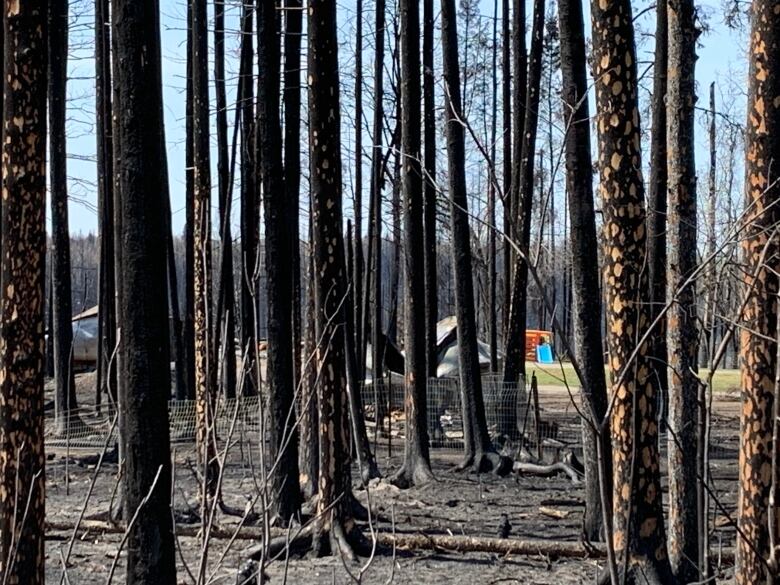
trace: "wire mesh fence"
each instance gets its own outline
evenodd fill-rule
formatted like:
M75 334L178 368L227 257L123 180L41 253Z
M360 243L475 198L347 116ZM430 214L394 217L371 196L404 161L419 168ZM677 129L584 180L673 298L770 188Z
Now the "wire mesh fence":
M45 430L45 439L47 447L77 449L100 449L105 445L111 446L118 439L119 427L115 408L105 407L98 412L92 408L80 408L58 416L52 411L48 412L44 422ZM257 441L260 428L259 396L242 397L218 400L214 409L215 430L218 441L223 441L230 437L232 441ZM174 401L168 403L169 413L170 439L172 444L187 444L195 441L196 419L196 410L195 401Z

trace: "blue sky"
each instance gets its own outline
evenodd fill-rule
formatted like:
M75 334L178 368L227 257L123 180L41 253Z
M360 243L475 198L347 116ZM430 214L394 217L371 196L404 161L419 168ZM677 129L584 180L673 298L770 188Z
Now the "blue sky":
M73 233L95 232L97 228L94 154L95 150L94 120L94 63L92 58L93 13L91 0L72 0L69 78L68 172L70 179L70 226ZM184 158L185 14L186 6L184 0L161 0L165 118L174 230L180 234L184 223ZM716 80L727 103L721 103L718 108L728 109L738 122L743 123L745 77L746 35L744 31L734 31L725 26L720 3L709 0L698 5L705 16L710 30L700 38L696 74L700 97L698 106L707 107L709 83ZM236 0L226 0L226 38L228 105L233 103L238 51L238 18L240 6ZM355 5L353 0L340 0L339 5L344 47L340 56L343 70L351 64L353 57L350 50ZM652 61L654 19L650 10L637 19L640 72L643 62ZM707 170L706 134L700 123L697 127L697 163L700 182L704 180ZM369 32L373 19L373 2L365 0L364 29ZM480 10L482 15L492 16L494 4L483 0ZM647 1L634 3L634 11L637 15L650 5ZM345 184L349 181L351 155L345 157ZM350 119L351 103L345 98L343 105L345 119ZM370 77L371 57L367 51L364 61L366 75ZM370 119L370 96L365 96L366 119ZM216 165L216 153L212 154L212 164ZM232 123L232 107L228 119ZM643 119L645 128L650 120Z

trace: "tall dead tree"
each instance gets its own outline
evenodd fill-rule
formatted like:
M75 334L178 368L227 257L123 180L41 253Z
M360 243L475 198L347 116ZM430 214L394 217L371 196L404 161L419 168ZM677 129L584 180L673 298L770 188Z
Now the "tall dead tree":
M465 140L464 135L459 62L458 57L457 13L454 0L443 0L441 6L442 43L448 165L452 242L451 246L455 285L460 384L463 417L465 457L461 467L472 467L477 473L492 470L503 473L510 471L511 461L496 454L488 433L480 373L473 285L468 204L466 188Z
M778 312L777 302L779 261L778 230L780 191L778 167L780 161L780 12L776 1L754 0L750 40L748 104L746 134L746 191L745 236L741 243L747 267L746 285L750 295L743 313L744 327L741 331L740 355L742 397L739 466L738 527L736 558L737 583L747 585L763 584L769 576L765 563L769 557L777 567L778 524L776 518L776 501L770 502L770 488L773 475L776 490L778 466L777 432L778 403L776 397Z
M72 363L72 344L73 338L72 323L70 240L68 217L66 126L67 67L68 39L68 0L54 0L48 3L48 77L51 209L52 243L52 263L53 337L55 388L55 431L64 433L69 426L72 411L78 409Z
M525 37L517 40L513 35L510 39L510 0L502 0L502 102L503 162L502 173L503 195L503 226L504 238L511 237L512 211L512 167L513 163L512 150L513 137L512 132L512 100L516 99L516 103L520 101L520 96L515 97L512 84L512 70L514 66L516 75L521 72L524 81L526 75L525 58ZM511 246L504 240L503 245L503 302L502 313L503 331L505 331L509 313L511 293ZM516 51L519 46L522 50L522 63L517 63L513 61L510 47ZM524 3L517 3L523 5L522 19L525 19ZM514 85L515 90L519 89Z
M511 155L511 167L509 189L505 191L504 214L505 236L515 241L518 232L517 219L519 201L521 197L521 169L523 157L523 143L525 132L526 103L528 90L527 77L526 26L526 15L525 0L513 0L511 52L513 73L512 86L512 123L510 128L506 121L507 115L505 110L505 133L511 131L511 148L505 148L505 157ZM504 257L504 333L506 337L510 328L514 270L517 255L512 251L512 246L506 243ZM505 158L505 172L509 169ZM505 147L508 139L505 134ZM509 68L505 67L505 75ZM503 178L507 182L507 175Z
M406 487L427 482L433 478L430 463L427 418L426 322L425 313L425 275L424 258L416 252L424 247L423 190L421 164L421 130L420 51L419 0L400 0L400 13L401 139L401 178L403 199L405 287L406 291L404 331L405 337L405 404L406 422L404 463L393 479L400 486Z
M314 545L315 552L341 554L351 559L353 552L352 545L360 540L352 516L352 499L348 458L348 424L344 340L345 300L348 269L345 262L342 229L342 183L337 25L336 4L327 0L310 0L308 12L309 149L313 230L316 319L319 346L316 351L316 367L320 375L317 387L319 416L319 470L317 510L319 521L315 532Z
M121 157L117 170L120 177L122 263L119 315L122 333L120 343L122 383L120 401L124 423L125 463L124 491L125 517L134 519L129 531L127 567L127 583L171 583L176 581L174 542L170 497L171 471L167 404L170 386L167 289L166 282L166 256L160 253L166 241L165 203L160 196L162 189L159 162L163 153L160 139L162 91L159 72L161 61L156 0L122 0L113 5L113 32L116 38L119 67L114 77L122 107L118 113Z
M43 413L44 302L46 237L45 215L46 201L46 34L47 2L29 1L24 3L6 2L3 21L4 74L3 79L2 204L0 208L0 279L2 286L0 297L0 494L0 572L8 583L43 584L45 580L44 530L45 508L45 467Z
M257 146L256 160L260 161L258 178L262 188L264 205L266 269L267 273L268 337L267 364L269 389L269 427L274 466L272 481L275 510L279 521L285 525L300 509L300 489L298 483L298 433L295 422L294 407L295 391L294 387L292 333L292 274L289 260L292 244L288 228L289 211L291 207L286 200L282 154L282 136L280 124L280 40L275 0L260 0L257 6L258 78L257 97Z
M601 297L599 283L598 243L592 181L590 118L584 24L581 0L558 0L563 111L567 130L564 143L569 212L571 223L571 249L574 343L577 358L582 374L582 397L591 421L583 420L583 449L585 472L585 494L586 506L582 529L589 540L601 540L604 511L601 504L599 474L599 448L603 458L605 477L611 482L610 442L608 434L597 429L607 412L607 392L602 350L601 317Z
M241 113L241 161L240 174L241 180L240 203L241 259L241 338L242 352L248 352L243 382L243 394L253 395L257 389L256 368L257 359L256 286L257 280L255 276L259 242L260 204L256 187L255 164L255 120L253 70L253 18L254 6L245 2L242 9L240 64L240 75L243 81L240 85Z
M194 262L193 278L194 310L194 353L196 416L196 434L199 468L202 474L205 493L201 493L201 517L203 522L207 521L211 496L216 494L217 463L211 438L212 418L216 388L216 365L213 340L211 284L211 193L208 78L207 0L192 0L192 35L193 147L193 187L194 191L193 212L193 247L192 254ZM201 570L205 572L205 562L201 562Z
M214 337L215 352L219 357L220 384L223 394L229 398L234 397L236 388L235 307L235 293L233 275L233 250L230 215L230 203L228 199L232 190L230 183L231 178L228 142L227 108L225 82L225 0L214 0L214 67L217 145L217 162L220 247L220 260L217 309L216 316L217 332Z
M98 352L96 405L100 404L102 395L110 390L115 403L116 395L116 370L111 359L116 341L116 314L114 276L113 175L113 143L112 120L109 0L95 0L95 57L96 79L95 89L96 111L96 148L98 207L99 267L98 302Z
M641 161L636 56L630 0L614 0L608 3L592 0L591 5L594 74L597 104L597 133L599 148L600 193L603 218L605 304L610 378L614 402L610 418L613 466L613 543L629 579L656 584L674 583L666 549L659 467L657 412L657 380L654 375L655 366L647 352L647 340L635 352L637 340L642 338L649 325L647 278L643 270L646 262L646 221Z
M436 232L436 139L434 55L434 13L433 0L423 0L423 45L422 50L423 86L424 164L423 225L424 236L425 310L426 327L425 331L427 376L436 378L437 368L437 340L436 327L438 319L438 270Z
M494 0L492 43L492 70L491 89L490 156L492 169L488 187L488 239L487 254L488 288L487 311L488 338L490 355L490 371L495 374L498 372L498 343L497 320L496 245L497 240L496 231L496 201L498 188L496 171L497 127L498 97L498 71L497 66L498 44L498 0Z
M545 0L534 0L534 7L532 37L528 78L528 87L521 144L516 143L520 125L515 127L515 160L520 159L513 176L513 204L516 212L515 219L514 240L522 253L514 254L514 265L512 277L511 301L506 333L503 379L508 383L523 382L525 377L525 349L527 306L528 268L533 200L535 148L537 131L544 38ZM516 409L512 408L508 416L503 417L498 431L509 436L516 434ZM520 122L516 113L516 123Z
M305 346L303 353L302 380L300 403L300 447L299 452L300 487L304 498L312 498L318 492L319 464L319 452L318 383L318 375L316 354L319 337L317 331L315 289L314 278L313 255L310 249L306 262L307 270L307 292ZM312 223L310 220L309 233L309 242L312 241Z
M185 357L187 395L189 399L196 399L195 347L195 252L194 234L195 230L194 135L193 46L194 41L193 12L193 0L187 0L186 70L185 115L185 225L184 233L185 247L185 306L183 328L183 336Z
M355 121L354 186L354 249L351 267L352 294L354 301L352 306L353 314L354 349L362 348L362 324L361 313L363 289L363 272L364 268L362 219L363 214L363 67L363 0L356 0L355 61L355 100L354 117ZM362 351L356 351L356 358L361 359Z
M696 16L693 0L680 0L668 4L667 137L667 175L668 197L667 228L668 259L667 268L667 299L674 300L669 309L667 335L669 368L668 461L670 502L668 546L672 571L680 584L706 579L707 569L702 567L702 576L697 569L698 560L697 479L697 435L707 430L697 428L699 378L697 369L698 329L695 300L696 288L691 280L697 267L697 215L694 129L695 123L695 106Z
M650 166L650 179L648 185L648 219L647 268L651 293L651 321L656 318L666 303L666 263L667 164L666 111L668 36L668 2L663 1L656 4L655 61L654 66ZM668 385L667 367L666 318L662 316L656 328L650 350L655 361L654 372L658 379L661 425L665 424L668 407L667 389Z
M301 170L300 154L301 132L301 66L302 0L285 0L284 65L284 167L285 201L290 207L288 216L291 244L292 302L292 333L294 380L296 389L301 386L302 373L301 354L303 341L302 337L300 231L300 192Z

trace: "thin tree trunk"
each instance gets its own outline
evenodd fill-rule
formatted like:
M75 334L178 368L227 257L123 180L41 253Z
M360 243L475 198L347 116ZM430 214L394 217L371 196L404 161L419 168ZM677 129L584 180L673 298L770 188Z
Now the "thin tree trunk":
M503 160L502 178L503 190L503 258L502 279L503 283L502 326L504 332L508 321L511 293L511 248L505 238L511 237L512 187L512 137L512 68L513 64L511 56L510 46L515 40L513 36L510 40L510 0L502 0L502 106ZM522 38L523 64L514 64L516 73L522 70L523 79L525 75L525 39ZM522 19L524 19L524 3Z
M285 19L286 25L284 37L284 161L285 199L290 208L288 217L291 243L292 291L293 362L295 389L300 388L302 374L301 355L302 339L301 316L301 270L300 247L300 178L301 170L300 153L301 131L301 61L302 5L301 0L285 0Z
M667 555L660 481L656 406L657 380L653 374L655 367L647 353L647 340L632 359L632 354L649 325L649 293L643 269L646 261L646 221L644 203L644 186L641 173L640 130L638 120L637 71L631 6L629 0L618 0L606 5L592 0L591 5L594 73L597 102L597 118L605 264L604 277L611 386L615 394L610 423L613 465L613 544L628 577L625 581L658 584L674 584Z
M289 259L292 244L287 226L290 207L285 196L279 104L280 57L279 34L275 0L262 0L258 4L257 30L258 60L257 145L256 159L260 162L258 177L264 194L265 246L268 319L267 375L269 384L269 428L272 453L275 464L272 480L275 510L278 519L283 525L296 515L300 507L300 491L298 483L298 433L295 425L294 406L292 328L292 277Z
M317 330L315 288L314 282L315 272L313 264L313 254L310 248L307 263L307 282L306 329L304 357L304 363L302 368L303 382L301 389L301 431L299 457L300 481L301 491L304 497L311 498L317 494L318 488L319 464L319 428L317 388L318 369L317 348L319 337ZM309 234L309 242L313 241L310 221Z
M98 354L96 404L98 408L102 394L110 391L115 406L116 402L116 370L111 360L116 340L116 321L114 283L114 237L113 214L113 148L111 83L109 1L105 0L95 0L95 14L96 118L98 201L98 224L100 256L99 261L98 307L99 311Z
M769 493L772 480L767 470L771 466L777 482L777 445L773 445L773 413L776 388L778 312L778 243L776 230L780 216L777 206L780 195L778 167L780 147L780 14L774 1L754 0L750 39L746 141L746 200L745 233L742 245L746 266L745 284L751 293L743 314L740 354L742 398L740 434L737 553L736 558L736 581L741 585L755 585L768 581L775 582L776 576L768 576L764 562L771 553L770 544L778 545L777 522L772 523L773 531L769 532L768 515L776 515L776 502L769 503ZM762 254L769 264L761 265Z
M695 46L697 35L693 0L682 0L668 4L667 161L668 193L667 234L668 253L667 276L667 299L676 298L669 311L667 338L669 357L669 416L668 420L669 518L668 550L673 573L680 583L699 581L698 562L698 530L696 484L697 435L705 430L697 428L697 396L700 382L697 369L698 333L695 284L686 284L697 268L697 220L694 128L695 122Z
M647 268L651 293L651 320L655 319L666 303L666 247L667 178L666 97L667 78L668 28L667 19L668 1L657 2L656 29L656 37L650 154L650 179L648 185L648 221ZM656 326L650 350L654 361L654 372L658 379L659 389L660 423L663 427L666 423L668 408L668 396L666 328L666 319L664 315Z
M0 572L8 583L42 585L45 581L44 529L45 507L45 466L43 412L43 375L46 230L45 221L46 195L46 30L47 4L39 0L21 3L6 3L3 24L4 47L2 173L4 198L0 210L0 248L3 260L0 272L0 393L3 399L0 409L0 535ZM18 503L25 503L24 514L19 513Z
M425 273L424 258L415 252L424 248L423 189L421 170L420 69L420 51L419 0L400 0L400 23L401 121L401 183L402 187L405 249L405 319L404 326L405 344L405 408L406 418L404 463L392 480L400 486L407 487L433 480L430 463L427 421L426 315L425 310Z
M424 182L423 211L425 291L425 327L427 377L437 377L437 340L436 327L438 319L438 272L436 232L436 132L435 109L434 44L434 13L433 0L423 0L423 84L424 170L425 178Z
M235 293L233 275L233 251L228 198L231 190L230 179L227 114L225 83L225 57L224 53L225 11L224 0L214 0L214 52L216 112L218 197L220 226L219 230L221 243L218 300L218 310L216 314L217 333L214 337L215 353L220 358L219 368L221 389L226 398L235 397L236 385L235 308Z
M562 85L562 99L567 131L564 144L571 225L571 248L574 337L576 356L582 370L582 395L589 419L583 421L583 449L585 472L585 495L586 505L583 529L585 536L592 541L602 540L603 512L601 505L597 449L596 442L601 440L601 453L611 453L609 434L595 428L603 419L607 410L607 393L602 351L601 312L599 280L598 247L592 181L590 119L584 26L581 0L558 0ZM605 476L611 481L611 461L605 459ZM605 486L608 494L611 486Z
M112 8L119 66L114 78L122 108L118 111L122 157L117 168L121 187L121 240L123 244L119 319L123 329L120 341L122 383L120 398L126 434L124 508L125 518L135 518L129 532L126 583L162 584L176 582L175 554L170 503L171 471L167 405L170 385L168 322L166 292L166 257L159 252L166 242L165 204L160 194L163 188L159 166L163 143L160 139L162 90L160 82L159 14L156 0L120 0Z
M363 0L356 0L355 97L355 108L354 112L355 126L354 211L354 252L352 262L349 267L352 273L353 305L353 316L354 348L358 349L363 347L362 337L363 333L361 313L363 290L363 273L364 269L362 220L363 206L363 112ZM362 359L362 352L358 351L355 359Z
M72 316L70 242L68 214L66 123L67 67L68 41L68 0L53 0L48 3L48 77L50 166L52 249L53 335L55 388L55 430L59 433L65 433L70 424L71 410L78 410L72 362L72 348L73 336L71 320Z
M256 374L257 352L256 325L256 295L258 294L256 273L259 241L260 201L256 190L254 89L253 76L253 5L245 3L242 12L242 23L240 75L243 80L241 87L241 191L240 195L241 249L242 266L241 279L241 334L242 352L248 352L244 376L243 395L254 395L257 391L259 381Z
M533 202L535 146L538 123L539 95L541 79L545 8L544 0L535 0L534 5L532 40L529 69L527 98L525 106L524 127L521 145L515 144L515 159L521 154L517 173L513 176L514 200L516 212L515 240L528 260L530 248L531 217ZM519 254L515 254L510 312L507 326L506 345L503 378L506 383L516 383L525 379L525 347L527 308L528 264ZM503 418L498 432L512 436L517 434L516 409L512 408L508 416ZM516 126L516 135L520 126Z
M487 252L488 286L487 319L487 328L490 352L490 371L495 375L498 371L498 344L497 317L496 229L496 201L497 177L495 173L496 162L498 92L498 74L497 65L498 43L498 0L494 0L492 48L492 80L491 85L492 91L490 143L491 147L490 155L491 159L491 165L494 170L489 178L488 195L488 248Z
M462 117L458 55L457 14L454 0L443 0L441 14L446 120L446 128L452 240L451 248L455 282L460 384L463 417L465 457L461 467L472 466L477 473L492 470L502 474L511 471L511 461L498 455L493 447L488 433L480 373L472 272L472 260L465 169L465 144Z
M193 10L193 0L187 0L186 76L185 109L185 210L186 218L184 240L185 238L185 308L183 328L183 337L186 359L185 368L188 399L196 399L195 370L195 292L194 288L196 255L194 238L195 228L194 135L193 39L194 33L192 14Z

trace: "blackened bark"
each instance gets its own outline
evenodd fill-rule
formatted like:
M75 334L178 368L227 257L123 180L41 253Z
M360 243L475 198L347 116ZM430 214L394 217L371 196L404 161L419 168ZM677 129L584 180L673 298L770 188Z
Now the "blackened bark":
M740 532L737 538L736 571L737 583L755 585L766 582L768 576L764 561L771 554L770 543L778 543L777 533L770 534L768 516L776 514L776 504L770 504L769 495L771 480L768 469L777 456L777 445L773 443L773 413L776 397L777 345L774 341L778 331L778 246L776 230L780 216L778 205L780 194L778 167L780 163L780 15L776 1L755 0L753 4L746 134L746 171L745 236L742 242L747 274L745 285L751 293L743 314L740 351L742 397L739 466L738 523ZM777 458L772 472L777 482ZM773 528L777 532L777 522L772 522ZM767 263L762 265L762 254Z
M166 292L166 256L159 251L166 246L165 204L160 194L163 189L159 164L162 154L162 143L160 139L162 90L159 77L160 57L157 5L155 0L121 0L112 6L113 24L119 66L114 77L122 107L118 112L122 156L116 169L120 177L122 264L119 316L122 327L120 343L122 384L120 398L125 434L125 518L137 516L128 534L127 583L168 584L176 581L174 543L170 503L171 471L167 404L170 386L168 322Z
M215 351L220 360L219 367L221 389L227 399L235 397L236 387L235 310L235 293L233 275L233 249L231 229L229 196L231 192L228 143L227 104L226 105L224 37L225 29L225 7L224 0L214 0L214 49L217 149L218 198L220 223L219 230L221 240L217 321L218 331L215 337Z
M321 373L317 389L318 397L320 440L318 517L320 517L314 540L314 551L352 556L351 541L357 538L352 520L350 477L348 463L348 428L344 336L344 304L348 269L345 262L342 230L342 185L337 27L336 4L327 0L313 0L309 2L308 19L309 139L310 178L313 226L316 314L318 337L325 344L317 350L317 367Z
M502 0L502 121L503 163L502 174L503 196L503 226L504 238L502 243L503 257L502 281L503 283L502 324L504 331L508 320L511 291L511 249L505 238L511 237L511 202L512 180L512 63L510 47L512 40L510 36L510 0Z
M103 393L111 392L111 397L116 398L116 370L111 358L114 351L116 335L116 312L114 286L114 240L113 211L113 163L112 158L113 146L111 90L110 29L108 0L95 0L95 7L96 127L96 153L98 188L98 234L100 251L98 285L98 352L96 406L99 407Z
M667 166L666 110L668 35L668 26L667 22L668 2L657 2L656 29L656 37L650 154L650 179L648 185L648 222L647 268L651 293L651 320L655 319L666 303L666 262ZM654 361L654 373L657 377L659 386L660 424L665 425L668 408L668 397L666 326L666 316L660 319L654 334L650 350Z
M601 310L599 283L598 250L592 181L590 119L584 26L581 0L558 0L558 11L560 40L563 108L566 122L565 152L566 174L571 232L571 249L574 339L577 357L582 373L582 395L589 419L583 422L583 442L586 490L586 506L583 529L587 538L594 541L602 540L603 514L600 497L598 461L596 441L601 440L602 454L611 452L608 432L596 431L607 411L607 393L602 351ZM606 475L611 481L611 462L605 458Z
M491 148L490 155L492 169L488 189L488 235L487 258L488 282L487 319L488 339L490 351L490 372L496 374L498 370L497 294L496 273L496 224L495 219L496 213L497 177L495 173L496 161L498 90L498 74L497 65L498 43L498 0L494 0L492 47L492 103L490 139Z
M302 8L301 0L285 0L284 68L284 161L285 199L290 208L288 218L291 242L292 294L292 309L294 380L296 390L301 387L302 370L301 359L302 336L301 317L301 269L300 246L300 186L301 164L300 160L301 124L301 58Z
M45 498L43 403L44 302L46 237L45 215L46 199L46 3L38 0L21 3L6 3L3 21L3 40L4 50L2 170L4 199L0 211L0 253L2 257L0 277L0 394L3 398L0 408L0 573L8 583L43 585L45 578L44 534ZM18 508L20 502L26 503L23 515Z
M419 0L400 0L400 18L401 126L401 179L403 199L405 262L405 320L404 324L405 344L405 409L406 419L404 463L393 479L397 484L406 487L427 482L433 478L430 466L427 420L427 388L425 294L425 275L424 258L415 252L424 248L423 212L423 189L421 169L420 52Z
M623 560L630 581L674 584L666 549L659 466L657 412L656 403L658 386L646 340L633 357L637 344L649 327L649 293L644 269L646 260L646 220L641 160L636 57L631 6L629 0L619 0L606 4L593 0L591 4L594 75L596 88L600 183L603 217L604 259L604 277L611 386L615 395L611 418L613 470L613 543L618 558Z
M242 31L239 75L242 79L240 96L241 102L241 179L240 206L242 271L241 276L241 334L242 352L248 352L243 383L243 395L252 395L256 393L258 384L256 372L257 354L256 310L257 286L256 274L259 242L260 202L256 187L255 148L255 120L253 70L253 5L244 2L242 14Z
M510 178L509 188L505 193L505 236L515 241L518 233L517 219L522 177L520 173L523 159L523 143L524 139L527 91L526 16L525 0L513 0L513 12L511 45L513 74L512 99L512 123L510 128L505 112L505 131L511 131L511 149L506 143L507 139L505 135L506 156L511 155L510 163L505 162L505 172L510 171L504 178L506 182ZM504 265L504 332L506 337L509 331L511 320L511 306L516 255L509 244L505 244ZM504 73L508 73L508 65ZM505 100L507 96L505 87Z
M269 426L271 447L275 464L272 481L276 515L281 523L287 523L300 509L300 491L298 483L298 434L295 422L294 405L292 329L292 277L289 259L292 244L287 224L289 206L285 196L280 119L279 87L280 73L280 39L275 0L260 0L257 11L257 57L259 74L257 92L257 146L256 160L260 162L258 178L262 188L265 214L265 246L268 319L267 377L269 385Z
M186 76L185 107L185 226L185 305L183 329L183 340L186 359L185 364L187 394L189 399L194 400L196 396L195 375L195 330L194 326L195 304L195 245L194 241L195 221L194 148L194 108L193 73L193 38L194 34L192 16L193 0L187 0Z
M667 298L676 300L669 309L667 337L669 362L668 413L669 524L668 547L672 571L680 584L698 581L698 532L696 480L697 434L706 430L697 428L697 397L699 386L697 361L698 347L698 332L695 283L689 282L697 267L697 219L694 129L695 121L695 72L696 15L693 0L678 0L668 4L667 153L668 208L667 225L668 260L667 269Z
M437 352L436 326L438 321L438 272L436 230L436 133L435 110L434 41L434 13L433 0L423 0L423 98L424 150L424 185L423 208L425 291L425 311L426 327L425 331L427 376L436 378L438 365Z
M443 66L445 94L446 125L452 242L451 246L455 285L460 384L463 417L465 458L462 467L471 466L477 472L492 470L502 474L511 471L511 461L499 456L494 450L488 433L480 373L472 271L472 260L465 169L465 150L460 87L460 77L458 57L457 14L454 0L443 0L441 13Z
M57 432L65 432L70 422L71 410L78 409L72 363L72 343L73 339L72 324L70 241L68 215L66 128L67 57L68 49L68 0L53 0L48 3L48 79L51 205L52 247L53 335L55 390L55 428Z
M363 348L362 337L363 333L361 313L363 290L363 273L364 269L362 220L363 206L363 135L363 95L363 0L356 0L355 99L355 122L354 217L354 251L350 269L352 273L353 309L353 316L354 348ZM362 352L356 352L357 358L362 358Z
M300 484L303 497L310 498L318 492L319 461L319 426L317 388L318 369L317 350L318 341L314 277L313 254L310 248L307 260L307 290L305 347L303 353L301 397L300 422L301 433L299 455ZM312 242L312 230L310 221L309 234L309 241Z
M532 39L525 110L523 125L519 125L519 114L515 114L515 140L514 151L516 160L513 178L513 204L516 211L514 231L516 243L527 259L529 254L534 178L535 147L538 123L544 30L545 0L535 0L534 5ZM525 376L525 348L527 305L528 267L526 261L518 254L514 254L514 262L510 309L507 330L503 377L505 382L512 383ZM516 410L512 409L513 417L502 426L501 433L514 433ZM520 127L524 128L520 145L517 137Z

